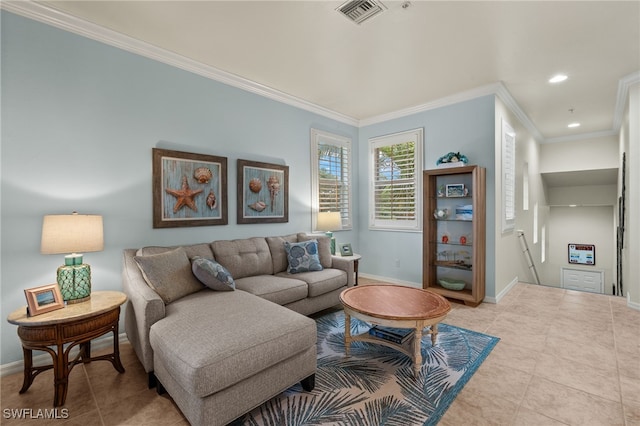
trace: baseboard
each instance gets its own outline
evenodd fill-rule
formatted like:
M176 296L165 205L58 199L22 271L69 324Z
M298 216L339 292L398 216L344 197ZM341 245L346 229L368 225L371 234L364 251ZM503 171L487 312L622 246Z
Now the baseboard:
M18 361L12 362L6 364L0 365L0 378L10 374L21 373L24 371L24 364L22 359ZM113 341L111 336L105 336L91 341L91 347L92 351L110 347L112 347ZM51 356L46 353L42 353L33 357L33 362L34 366L51 364ZM125 332L118 334L119 344L129 343ZM72 357L76 355L79 347L76 347L71 350L70 356Z
M407 281L400 280L393 278L380 276L364 273L359 273L359 277L367 278L379 281L388 282L388 283L397 284L418 288L422 288L422 283L418 283Z
M496 304L500 302L501 299L505 297L514 286L518 284L519 280L517 276L507 285L507 286L504 290L499 293L496 297L485 297L484 302L492 303Z
M629 292L627 292L627 306L632 309L634 309L640 311L640 303L634 302L631 301L631 296Z
M363 273L358 274L362 277L376 280L386 282L403 285L419 288L422 288L422 283L417 283L395 279L395 278L386 277ZM482 302L497 304L518 282L518 277L516 276L512 282L496 297L485 297Z

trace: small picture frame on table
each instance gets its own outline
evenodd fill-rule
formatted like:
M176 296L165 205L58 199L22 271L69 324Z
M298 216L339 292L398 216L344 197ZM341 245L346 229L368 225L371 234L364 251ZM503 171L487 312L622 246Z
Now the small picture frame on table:
M466 193L464 184L449 184L447 185L446 186L446 194L445 192L446 197L462 197L466 196L467 192Z
M339 247L341 256L352 256L353 254L352 248L350 243L341 243L343 244L339 244Z
M42 286L24 290L25 295L27 302L27 316L33 316L38 315L59 309L64 308L64 302L59 288L57 284L50 284Z

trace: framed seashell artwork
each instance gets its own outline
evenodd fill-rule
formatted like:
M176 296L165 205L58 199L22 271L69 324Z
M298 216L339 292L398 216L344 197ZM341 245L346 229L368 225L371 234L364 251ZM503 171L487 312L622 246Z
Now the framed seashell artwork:
M160 228L223 225L228 224L227 179L227 158L218 156L183 152L157 148L153 148L152 152L153 162L153 228Z
M237 163L237 224L262 223L277 223L288 222L288 176L289 170L288 166L239 159Z

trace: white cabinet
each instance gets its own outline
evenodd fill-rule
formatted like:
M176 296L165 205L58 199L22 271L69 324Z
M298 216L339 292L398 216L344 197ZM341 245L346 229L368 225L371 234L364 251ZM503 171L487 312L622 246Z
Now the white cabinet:
M562 268L562 288L595 293L604 293L604 271L600 270L587 270L567 268Z

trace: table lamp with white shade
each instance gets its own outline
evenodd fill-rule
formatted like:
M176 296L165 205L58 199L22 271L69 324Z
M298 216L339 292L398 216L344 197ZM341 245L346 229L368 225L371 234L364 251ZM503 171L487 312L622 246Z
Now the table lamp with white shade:
M103 220L101 215L82 215L75 212L69 215L45 215L43 221L41 247L41 254L57 254L68 253L65 257L65 264L59 267L57 271L57 281L64 300L68 303L76 303L89 300L91 291L91 273L89 264L83 263L83 252L89 252L102 251L104 247L103 230Z
M335 254L336 245L336 241L333 235L333 231L342 230L342 221L341 217L340 212L319 212L317 216L317 220L316 229L320 231L325 231L327 236L330 238L331 254Z

